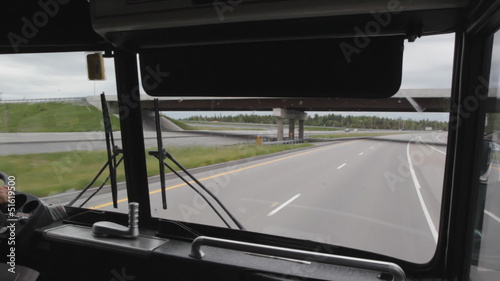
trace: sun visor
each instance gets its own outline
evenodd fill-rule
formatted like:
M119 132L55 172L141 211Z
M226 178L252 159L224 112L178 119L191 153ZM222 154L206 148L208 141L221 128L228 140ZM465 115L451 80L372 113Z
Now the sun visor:
M207 96L230 97L307 97L386 98L392 96L399 90L401 81L404 37L383 37L363 38L298 40L290 41L241 43L194 46L172 47L140 50L140 64L143 88L150 96Z

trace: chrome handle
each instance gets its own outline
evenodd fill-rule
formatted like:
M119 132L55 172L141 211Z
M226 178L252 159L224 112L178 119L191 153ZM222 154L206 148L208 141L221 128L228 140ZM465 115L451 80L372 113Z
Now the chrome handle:
M138 219L139 215L139 204L135 202L129 202L129 226L124 226L113 222L105 221L101 221L97 222L92 225L92 234L95 236L111 236L129 238L133 239L138 237L139 233L139 223Z
M202 245L242 251L247 251L262 254L302 260L314 260L321 263L325 263L375 271L379 271L382 273L389 273L393 275L393 281L402 281L406 280L406 276L401 267L394 263L365 259L313 252L265 245L231 240L200 236L195 239L192 243L190 256L197 259L203 259L204 255L205 255L201 249Z

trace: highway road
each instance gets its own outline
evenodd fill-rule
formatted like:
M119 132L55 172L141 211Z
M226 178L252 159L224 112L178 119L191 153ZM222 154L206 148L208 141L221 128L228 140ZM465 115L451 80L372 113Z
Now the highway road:
M230 163L195 171L195 176L217 195L247 230L323 242L380 253L419 263L427 262L431 259L436 246L446 150L446 133L434 132L388 136L366 140L354 140L319 146L258 159ZM221 221L201 198L182 182L169 176L166 183L168 210L161 210L160 186L158 182L150 184L153 216L220 226L224 226ZM101 194L92 199L86 206L111 210L110 194ZM120 190L119 195L119 211L126 212L127 206L125 190Z
M73 132L69 133L0 133L0 155L14 155L38 153L46 153L76 151L106 151L106 146L104 132ZM225 137L218 135L211 135L207 133L175 132L169 132L163 134L164 144L166 147L173 146L194 146L217 145L227 145L245 143L250 139L239 136L233 136L229 135ZM156 132L145 132L144 136L146 148L157 147ZM115 144L122 148L120 132L114 132Z
M26 133L0 133L0 156L9 155L16 155L38 153L46 153L76 151L106 151L104 131L94 131L92 132ZM192 131L163 132L164 145L167 147L172 146L200 146L229 145L247 143L254 143L257 136L265 138L276 138L277 134L276 128L269 128L265 130L252 130L247 127L238 126L226 131L219 130L213 131L208 130ZM151 131L144 131L144 139L146 148L156 147L156 133ZM337 131L306 131L304 136L317 135L346 134L341 130ZM365 131L358 131L365 133L394 133L394 131L386 130L369 130ZM115 144L121 147L121 137L120 132L114 132ZM298 137L298 132L296 129L296 134ZM285 130L285 134L289 131Z

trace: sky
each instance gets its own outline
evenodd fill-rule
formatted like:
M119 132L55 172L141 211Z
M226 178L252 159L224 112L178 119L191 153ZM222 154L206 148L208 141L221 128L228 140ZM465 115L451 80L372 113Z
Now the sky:
M0 87L1 99L6 100L70 97L81 97L97 95L103 92L109 95L115 95L116 91L113 59L105 59L107 81L89 81L87 77L86 62L86 53L34 54L0 55ZM405 47L403 65L403 76L401 89L451 88L451 81L454 38L454 34L418 38L414 43L405 42ZM169 115L175 118L183 118L192 113L174 113ZM405 118L421 119L418 114L404 114ZM444 114L435 114L437 119L447 119Z

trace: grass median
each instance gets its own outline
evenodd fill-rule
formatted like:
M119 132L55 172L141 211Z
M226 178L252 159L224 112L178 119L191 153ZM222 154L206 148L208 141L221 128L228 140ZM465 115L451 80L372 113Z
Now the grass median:
M343 130L340 128L327 127L311 126L305 126L305 130L308 131L336 131Z
M397 131L399 132L391 133L345 133L329 134L311 135L310 138L329 138L333 139L338 138L360 137L370 137L383 136L399 134L406 134L403 132Z
M106 151L73 151L71 152L47 153L20 155L0 156L0 171L16 177L16 186L17 190L25 192L42 197L67 191L80 190L87 186L107 160ZM168 149L169 153L175 157L180 163L188 169L241 159L310 146L309 144L262 146L250 144L252 145L238 145L214 147L176 147ZM148 176L159 175L158 160L151 156L147 157ZM123 181L125 177L122 164L116 173L119 181ZM96 187L100 184L108 174L106 170L97 182Z
M220 131L238 131L242 130L247 131L267 131L266 129L260 128L248 128L242 127L238 128L228 127L223 127L205 126L192 126L193 129L191 130L201 130Z

